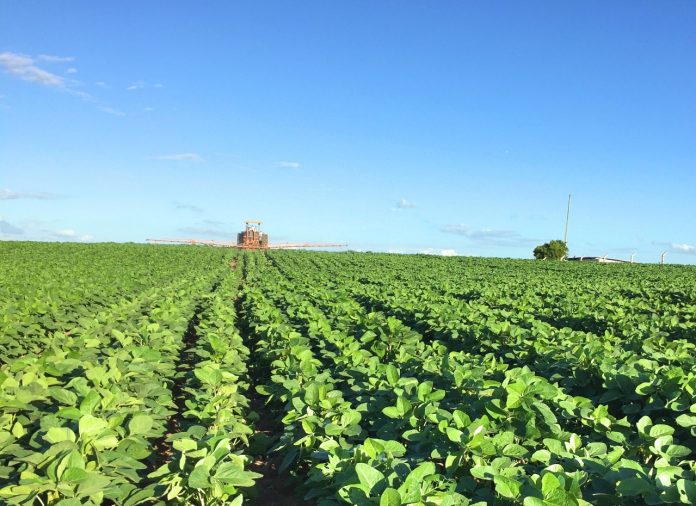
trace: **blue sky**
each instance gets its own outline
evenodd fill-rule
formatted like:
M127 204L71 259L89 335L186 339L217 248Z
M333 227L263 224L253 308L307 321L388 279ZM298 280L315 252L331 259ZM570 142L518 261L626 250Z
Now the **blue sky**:
M652 262L665 250L671 263L696 263L696 64L696 3L690 1L650 2L435 2L417 1L197 2L167 1L138 2L0 2L0 239L142 241L148 237L185 237L225 240L242 227L244 219L262 219L273 241L341 241L356 249L530 258L534 245L563 235L567 194L573 193L569 240L571 254L614 256Z

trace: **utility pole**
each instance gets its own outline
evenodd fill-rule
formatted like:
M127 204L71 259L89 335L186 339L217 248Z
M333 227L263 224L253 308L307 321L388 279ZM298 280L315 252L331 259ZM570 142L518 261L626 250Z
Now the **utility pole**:
M571 201L571 196L569 193L567 208L567 214L566 218L565 231L564 242L567 248L568 238L568 229L569 217Z

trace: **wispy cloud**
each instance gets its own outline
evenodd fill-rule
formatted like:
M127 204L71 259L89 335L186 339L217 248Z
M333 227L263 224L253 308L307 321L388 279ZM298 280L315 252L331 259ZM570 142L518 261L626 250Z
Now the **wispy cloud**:
M519 236L515 232L508 230L504 230L488 228L475 229L463 224L459 224L457 225L447 225L441 230L444 232L459 235L474 239L501 238L506 238Z
M58 194L51 193L45 192L16 192L9 189L0 189L0 200L16 200L23 199L46 200L53 200L63 198L63 196Z
M38 61L39 60L51 63L66 63L74 61L76 57L68 56L63 56L51 55L41 54L37 56Z
M148 85L143 81L138 81L126 87L126 90L131 91L133 91L145 88Z
M418 253L431 255L451 257L453 256L457 256L456 250L452 249L425 248L418 251Z
M176 202L174 203L176 209L186 210L191 211L197 213L201 213L204 211L201 207L191 204Z
M119 116L125 116L123 112L107 106L87 92L80 88L81 82L71 79L67 79L38 66L36 60L47 62L65 62L72 61L74 57L64 57L48 55L40 55L36 58L26 55L10 52L1 52L0 57L0 67L4 68L6 73L19 79L41 85L76 97L95 106L99 111ZM72 67L66 71L70 74L78 71Z
M183 233L203 236L214 237L223 237L232 240L234 234L228 231L217 228L206 227L192 226L179 228L178 230Z
M65 72L68 74L74 74L78 72L77 68L73 67L69 67Z
M97 109L108 114L121 117L126 115L125 113L117 109L115 109L111 107L102 105L98 105Z
M501 246L517 246L530 244L536 241L533 239L523 237L516 232L509 230L486 228L476 229L463 224L457 224L453 225L447 225L440 230L445 233L457 235L465 237L473 241Z
M689 254L696 255L696 245L692 245L683 243L671 243L672 250L676 252Z
M158 155L149 157L149 159L155 160L174 161L182 161L198 163L206 161L199 154L193 153L178 153L180 154Z
M209 219L205 219L207 220L203 220L203 222L209 225L218 226L220 226L224 224L224 222L217 220Z
M163 85L161 83L151 84L141 80L132 83L125 89L129 91L134 91L143 89L148 88L163 88Z
M76 238L78 235L76 231L72 229L61 229L53 232L52 235L58 238Z
M8 52L2 52L0 55L0 63L7 73L23 80L28 81L55 88L65 89L66 83L64 78L39 67L35 65L34 59L28 56L16 53Z
M89 234L81 233L72 228L61 228L56 224L56 220L47 221L38 219L33 219L23 220L20 224L10 223L0 217L0 238L7 240L19 239L24 240L51 241L74 242L88 242L93 240L93 236Z
M61 240L68 241L89 242L94 238L88 234L78 234L75 230L71 229L60 229L55 231L50 234L55 238Z
M410 248L391 248L387 249L386 253L397 254L422 254L440 256L444 256L449 257L458 255L457 250L448 248L443 249L439 248L429 247L427 248L422 248L418 249Z
M276 167L280 168L295 169L302 167L300 166L302 165L298 162L292 161L280 161L276 163Z
M0 219L0 234L15 235L21 235L25 232L23 229L10 223L4 219Z
M404 198L401 198L396 204L396 208L399 209L411 209L416 208L416 205L412 202L411 202Z

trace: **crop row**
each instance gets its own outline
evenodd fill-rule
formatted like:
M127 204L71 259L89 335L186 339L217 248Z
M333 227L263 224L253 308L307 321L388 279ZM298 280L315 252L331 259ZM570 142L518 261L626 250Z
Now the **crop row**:
M222 263L223 253L212 249L195 251L180 247L160 249L139 245L98 245L4 242L0 246L0 271L2 275L0 286L0 363L7 363L26 354L38 354L46 347L60 341L65 333L71 333L93 325L93 319L109 320L112 316L135 318L147 312L148 304L156 299L162 288L175 283L177 279L189 277L191 272L208 270L209 266Z
M504 434L526 450L518 465L525 465L524 472L515 471L514 484L508 483L515 494L496 486L497 498L517 499L526 494L528 503L543 496L523 476L543 475L545 469L581 474L576 493L594 503L671 502L686 498L693 484L693 461L683 460L692 453L692 448L678 444L690 435L683 432L677 437L673 426L658 423L643 415L634 423L613 417L606 406L581 397L572 397L526 367L510 369L504 357L475 350L473 355L462 351L439 352L449 368L459 358L469 367L491 363L494 371L469 373L461 369L444 369L443 360L420 364L420 371L433 371L431 383L446 392L437 406L467 406L466 414L471 418L472 407L484 405L480 413L490 421L504 422L493 430L496 435ZM367 333L377 334L378 348L372 350L382 359L397 365L408 364L414 357L437 357L437 349L448 350L452 343L432 338L424 339L402 330L405 326L397 319L362 309L348 318L355 322L365 318L384 322L374 330L362 324L345 327L355 341L364 341ZM353 273L342 264L344 276L336 283L338 271L320 279L324 270L298 265L300 257L273 255L274 262L279 263L291 258L295 264L284 271L293 273L295 283L283 285L279 278L272 281L277 293L273 297L282 308L281 314L297 314L291 304L281 302L301 295L299 301L309 299L325 309L344 308L351 303L343 299L340 285L350 287L344 292L350 297L353 286L348 278ZM474 398L452 397L452 387L461 388L464 379L472 377L484 382L473 390ZM540 468L532 466L528 458L539 451L548 451L556 462ZM464 471L465 478L480 480L480 462ZM412 355L404 352L408 336L417 345ZM452 448L445 445L427 448L442 454L446 449L452 457ZM691 424L692 416L685 414L679 419L686 425ZM390 341L396 341L397 354L389 353ZM506 425L520 416L524 425ZM582 458L598 460L583 461L578 467L577 460ZM501 448L492 452L501 459ZM472 497L482 494L481 490L475 489ZM427 425L417 431L420 438ZM557 433L550 428L559 423ZM504 468L510 468L510 462L504 461ZM305 275L305 283L296 282ZM361 283L353 291L361 292ZM434 430L425 438L433 438ZM470 497L473 491L464 489ZM421 373L419 381L427 377ZM454 380L446 385L446 378ZM330 286L323 291L322 284ZM596 468L600 460L603 467Z
M221 262L218 268L202 267L162 288L154 288L79 321L75 327L53 337L35 352L30 351L0 367L0 474L5 484L0 490L0 496L7 504L101 504L105 501L125 505L147 502L164 494L171 483L150 474L160 462L172 462L164 440L179 412L173 393L180 376L181 355L193 330L192 322L205 316L203 309L213 302L215 294L205 297L220 281L228 266ZM218 436L217 444L226 447L214 422L208 439L199 431L201 445L211 445L213 436ZM237 384L237 377L227 381ZM232 343L229 335L224 343Z
M236 505L265 502L273 479L300 484L298 491L310 504L452 505L696 504L696 383L694 357L696 280L688 269L623 266L611 271L599 266L345 253L251 252L236 254L210 248L86 246L29 245L17 242L1 260L12 278L0 291L0 445L0 503L29 505L166 504ZM33 279L26 260L43 260L45 268Z
M364 282L352 285L351 293L369 307L399 317L432 338L445 339L450 347L494 354L516 365L527 365L548 379L559 382L569 392L590 397L597 402L609 403L614 413L627 415L635 421L643 415L650 415L672 424L693 404L696 387L694 344L684 339L666 339L662 336L639 340L631 340L610 334L596 335L567 328L557 328L536 318L529 311L516 313L482 305L477 301L464 301L421 290L417 293L395 282L389 291L377 284ZM333 277L332 288L338 284Z

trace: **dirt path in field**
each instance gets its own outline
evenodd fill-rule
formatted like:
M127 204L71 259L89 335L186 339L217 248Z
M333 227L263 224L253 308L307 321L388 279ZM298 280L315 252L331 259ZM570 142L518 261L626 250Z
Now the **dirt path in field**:
M184 376L194 368L197 360L193 352L198 340L197 329L202 314L205 309L201 301L195 308L192 316L188 323L187 329L183 337L178 359L175 364L175 373L172 386L172 398L175 404L174 412L167 421L167 432L154 443L156 457L151 460L148 472L151 472L170 461L174 454L172 444L166 439L171 435L186 430L183 414L188 409L185 403L188 394L182 389L185 384ZM210 289L211 293L216 291L222 281L222 277L213 283Z
M171 415L167 421L167 430L165 434L157 440L154 446L157 458L153 460L150 472L155 470L160 466L170 461L174 454L171 443L166 438L182 430L182 413L187 410L185 403L185 393L182 388L184 382L180 380L180 376L193 367L194 360L191 351L194 348L197 338L195 329L200 321L200 313L202 309L199 305L195 310L193 316L188 324L187 330L184 336L182 348L180 352L179 359L175 366L176 368L175 378L172 385L172 398L176 405L174 409L175 413Z
M291 475L286 472L280 474L278 470L282 460L282 455L268 456L267 451L275 441L282 430L282 426L270 413L261 396L257 394L251 398L251 409L258 413L260 418L256 425L252 441L252 452L254 460L249 469L264 476L256 482L256 497L251 498L251 504L261 506L281 506L286 505L291 506L314 503L305 501L295 492L302 483L302 479Z
M254 488L248 495L250 504L260 506L289 506L314 504L314 501L304 501L297 491L304 479L285 472L279 474L278 470L284 456L280 454L269 455L269 451L282 433L283 427L281 420L282 414L273 406L268 405L265 398L256 391L256 386L267 383L270 377L270 365L256 349L256 339L250 329L244 310L244 293L240 288L240 295L234 303L237 316L237 326L241 336L251 352L249 363L249 374L251 385L247 394L250 401L250 414L256 419L253 436L251 437L249 453L253 460L248 470L262 474L262 478L258 479ZM246 282L246 272L244 272L242 284ZM304 476L304 472L299 472L298 476Z

